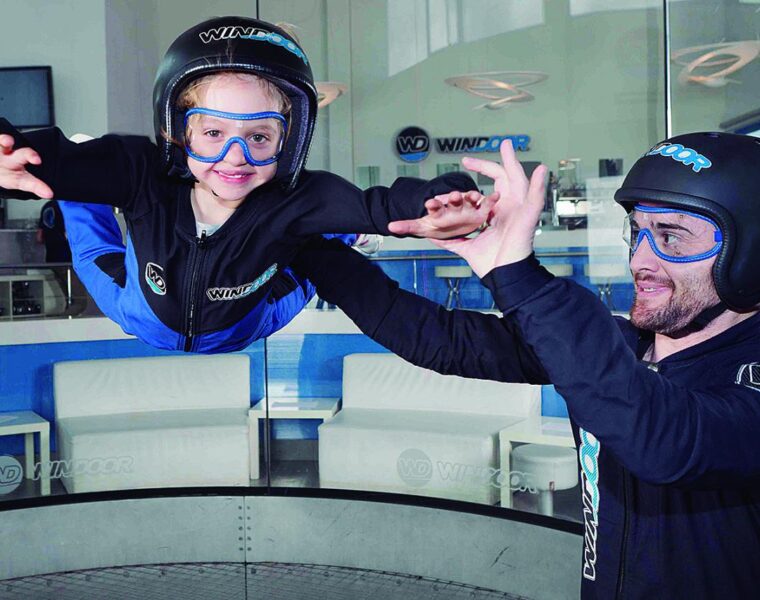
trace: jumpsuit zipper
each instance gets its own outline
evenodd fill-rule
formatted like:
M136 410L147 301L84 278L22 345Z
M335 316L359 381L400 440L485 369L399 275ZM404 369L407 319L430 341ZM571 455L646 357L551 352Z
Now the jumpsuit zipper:
M197 321L197 293L199 274L203 262L206 237L206 232L203 231L200 238L196 238L191 250L190 268L191 274L186 306L188 306L185 333L185 338L184 351L189 352L193 350L194 336L194 328Z
M616 600L622 600L623 596L626 564L626 553L629 524L629 489L628 480L629 476L627 471L623 468L623 505L624 517L621 552Z
M617 589L616 596L616 600L622 600L624 596L624 588L626 561L626 551L630 524L629 507L632 503L630 496L631 492L629 481L629 472L623 468L622 470L623 476L623 504L624 518L622 539L621 554ZM646 365L648 369L659 372L659 364L655 362L641 361Z

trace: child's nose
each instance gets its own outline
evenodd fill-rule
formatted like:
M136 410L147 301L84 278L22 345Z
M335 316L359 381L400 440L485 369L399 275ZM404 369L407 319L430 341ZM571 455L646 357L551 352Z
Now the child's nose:
M224 158L225 161L233 165L237 166L247 163L246 158L242 147L240 143L235 142L231 144L229 149L227 153Z

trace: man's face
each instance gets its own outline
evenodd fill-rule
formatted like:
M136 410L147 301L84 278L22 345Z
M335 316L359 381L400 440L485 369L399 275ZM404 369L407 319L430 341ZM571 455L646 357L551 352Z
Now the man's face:
M704 219L681 212L646 212L636 209L631 216L634 228L649 230L660 255L653 249L648 237L642 238L631 258L630 266L635 286L635 294L630 321L639 328L670 336L678 334L702 311L718 303L719 299L712 278L712 268L716 258L716 253L704 259L676 263L672 259L699 255L716 246L714 225ZM663 257L662 253L667 253L669 260ZM645 204L644 209L652 206Z

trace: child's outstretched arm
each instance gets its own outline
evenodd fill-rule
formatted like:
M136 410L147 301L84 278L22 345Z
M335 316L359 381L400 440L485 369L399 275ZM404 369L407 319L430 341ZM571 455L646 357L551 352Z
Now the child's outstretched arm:
M498 191L486 196L476 191L470 191L463 193L454 191L447 194L439 195L429 200L424 204L428 215L417 219L396 221L389 224L389 230L394 234L404 236L410 235L438 239L445 239L463 236L487 225L492 215L493 208L499 198Z
M483 208L480 215L468 210L453 218L453 211L446 210L434 216L428 213L427 203L438 198L441 203L459 196L448 196L453 192L460 192L464 207L468 202L477 204L482 198L472 177L462 172L446 173L428 181L411 177L399 177L389 186L376 186L362 190L339 176L324 172L305 172L300 181L298 202L302 202L301 216L293 223L292 232L299 235L330 233L373 233L386 236L395 234L389 228L390 222L424 219L421 224L424 228L422 235L444 239L465 235L477 229L484 222L487 211ZM459 200L452 200L452 209ZM476 196L467 195L471 191L476 192Z
M154 175L156 149L146 137L107 135L82 144L72 142L57 128L42 129L22 134L5 119L0 118L0 197L27 199L56 197L74 201L109 205L130 208L139 185Z

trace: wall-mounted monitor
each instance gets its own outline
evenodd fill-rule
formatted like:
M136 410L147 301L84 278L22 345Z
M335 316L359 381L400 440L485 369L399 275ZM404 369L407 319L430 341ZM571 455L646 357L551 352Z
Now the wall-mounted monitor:
M5 118L18 128L31 128L46 127L54 125L54 111L52 81L52 72L50 66L31 66L27 67L0 67L0 117Z

